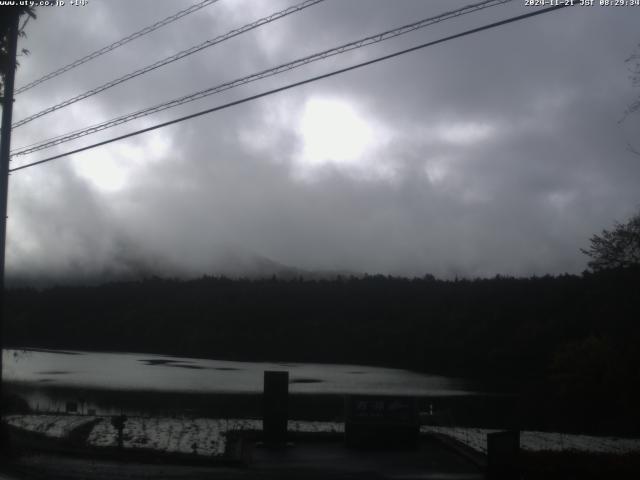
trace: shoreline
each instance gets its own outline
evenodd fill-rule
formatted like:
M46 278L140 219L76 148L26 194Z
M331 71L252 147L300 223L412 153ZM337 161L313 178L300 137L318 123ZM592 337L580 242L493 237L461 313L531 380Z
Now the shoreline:
M5 393L25 399L30 408L29 413L25 410L16 413L84 414L115 415L123 414L151 417L156 416L179 417L242 418L260 419L262 415L262 393L205 393L141 390L137 391L123 390L93 389L6 382ZM512 428L516 425L512 418L518 398L491 394L477 395L430 396L417 396L419 409L434 422L445 425L454 423L487 428ZM290 420L319 421L344 421L346 394L288 393L288 415ZM39 396L53 403L53 408L34 408L33 404ZM77 411L67 411L67 402L75 403Z

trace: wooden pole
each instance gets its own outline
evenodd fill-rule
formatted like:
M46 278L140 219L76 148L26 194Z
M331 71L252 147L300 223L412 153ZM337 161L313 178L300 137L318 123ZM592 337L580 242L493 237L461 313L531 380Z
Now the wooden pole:
M2 354L4 343L3 335L5 302L5 262L6 230L9 166L12 117L17 46L19 25L19 11L10 11L13 16L7 35L8 42L7 49L7 64L4 79L4 89L2 103L2 119L0 135L0 418L3 414L3 404L4 398L2 384ZM0 435L1 448L5 449L6 445L4 435Z

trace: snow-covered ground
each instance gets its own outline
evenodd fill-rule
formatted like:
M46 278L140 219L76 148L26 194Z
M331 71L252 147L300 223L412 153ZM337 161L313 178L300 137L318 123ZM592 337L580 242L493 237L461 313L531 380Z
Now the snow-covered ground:
M234 431L262 430L262 420L242 419L178 418L160 418L128 417L123 430L123 445L125 449L149 449L163 452L195 454L205 456L221 456L225 454L227 434ZM54 438L66 438L73 429L97 419L101 420L93 428L87 438L87 445L98 447L114 447L118 445L118 433L108 417L58 415L14 415L4 418L8 424L26 430L40 433ZM327 432L344 432L344 424L336 422L313 422L289 421L288 425L289 431L314 433Z
M205 456L221 456L225 454L227 436L229 432L262 429L261 420L243 419L178 418L165 418L128 417L123 430L123 445L125 449L149 449L161 452L195 454ZM98 420L86 438L87 445L98 447L115 447L118 443L118 434L109 417L66 415L13 415L5 417L5 422L15 427L57 438L67 438L72 431L89 423ZM520 436L521 446L524 450L537 451L578 451L623 454L640 450L640 439L632 439L527 431L523 431ZM453 438L480 452L487 452L486 434L497 430L470 428L421 426L421 432L442 434ZM290 432L333 433L344 433L344 424L340 422L289 421L288 427Z
M191 453L207 456L223 455L225 451L227 432L235 430L254 430L262 428L260 422L253 420L208 419L200 418L186 420L177 418L148 418L134 417L127 420L123 432L123 448L144 449L150 449L163 452ZM93 429L87 440L88 445L101 447L108 446L117 446L117 430L107 421L103 421Z
M532 451L578 451L598 453L608 453L623 454L640 450L640 439L632 439L613 437L602 437L561 433L555 433L531 431L522 431L520 435L520 444L522 449ZM487 452L487 434L498 430L471 428L421 426L421 433L436 433L446 435L459 441L480 452Z
M4 422L10 425L18 428L56 438L66 438L72 430L94 421L97 418L93 416L67 415L11 415L3 418Z

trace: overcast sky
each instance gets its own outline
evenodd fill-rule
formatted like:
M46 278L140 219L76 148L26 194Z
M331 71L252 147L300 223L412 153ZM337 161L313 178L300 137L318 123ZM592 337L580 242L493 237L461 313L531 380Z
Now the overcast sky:
M640 151L639 114L619 123L627 106L637 98L625 59L637 51L640 40L640 7L593 7L569 8L449 42L236 107L12 174L10 180L7 261L8 276L32 279L151 273L192 276L270 271L271 262L310 271L342 271L443 277L580 273L588 260L579 252L591 235L626 219L640 208L640 156L629 152L628 142ZM77 129L350 41L472 3L468 0L328 0L14 129L13 148ZM15 121L119 76L293 4L295 0L222 0L16 97L14 112ZM17 87L192 4L176 0L89 0L88 6L40 7L19 46L32 52L19 60ZM443 23L211 97L13 161L12 167L94 142L510 16L532 11L522 0Z

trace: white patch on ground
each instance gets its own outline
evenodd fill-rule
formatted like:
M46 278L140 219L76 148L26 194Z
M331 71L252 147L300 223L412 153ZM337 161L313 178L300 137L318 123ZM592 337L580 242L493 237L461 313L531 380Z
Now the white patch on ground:
M117 447L117 430L111 423L109 419L105 419L96 425L95 425L88 437L87 440L88 445L100 447Z
M125 449L149 449L162 452L195 454L206 456L220 456L225 453L227 434L235 431L262 430L262 421L250 419L168 418L155 418L129 417L125 423L123 434L123 445ZM6 422L15 427L57 438L65 438L74 428L98 418L91 416L15 415L6 418ZM88 445L98 447L116 447L118 443L118 433L111 423L110 418L102 418L102 421L95 425L87 439ZM318 422L288 421L288 427L290 432L323 433L344 433L344 424L337 422Z
M124 448L141 449L149 449L164 452L195 454L206 456L218 456L224 454L226 446L226 433L235 430L254 430L261 429L261 422L254 420L211 419L201 418L191 419L169 418L138 418L128 418L123 432L124 442ZM89 438L89 444L98 445L106 440L98 435L94 438L93 433ZM115 429L108 433L109 442L114 445L117 443L117 433Z
M262 421L251 419L169 418L153 418L131 417L126 421L123 433L123 445L125 449L148 449L170 453L176 453L195 454L205 456L220 456L225 454L227 436L230 432L251 430L256 431L262 430ZM105 420L94 428L88 438L88 444L93 446L102 447L108 446L113 447L117 446L117 431L110 422ZM312 433L329 432L344 432L344 427L342 423L334 422L313 422L289 421L288 426L290 432L308 432Z
M64 415L12 415L4 417L4 422L14 427L56 438L66 438L72 430L96 419L96 416Z
M577 451L597 453L607 453L622 454L640 451L640 439L633 439L613 437L604 437L572 434L529 431L523 431L520 435L520 444L522 449L532 451ZM488 429L448 427L421 426L421 433L434 433L446 435L453 438L482 453L486 453L487 449L486 434L499 431Z

